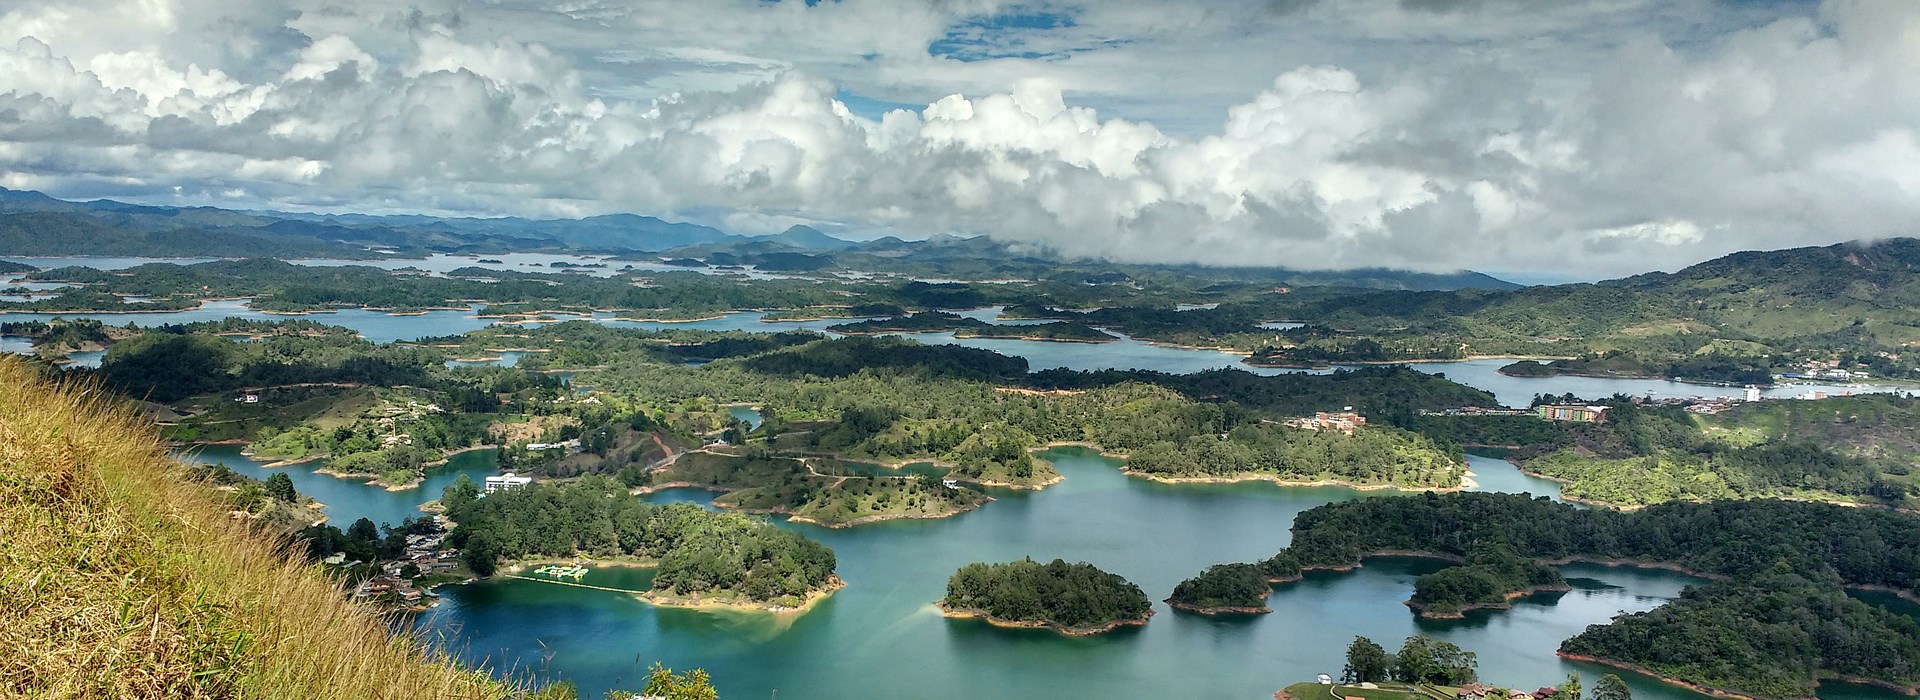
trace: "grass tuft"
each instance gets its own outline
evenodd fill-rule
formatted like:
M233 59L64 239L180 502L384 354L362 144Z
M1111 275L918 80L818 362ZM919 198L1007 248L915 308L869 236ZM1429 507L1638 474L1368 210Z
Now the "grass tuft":
M390 621L347 602L325 572L289 555L283 541L229 515L212 492L181 477L184 467L171 459L152 427L95 385L51 380L18 358L0 358L0 559L0 696L51 698L511 698L527 690L503 685L409 636L391 634Z

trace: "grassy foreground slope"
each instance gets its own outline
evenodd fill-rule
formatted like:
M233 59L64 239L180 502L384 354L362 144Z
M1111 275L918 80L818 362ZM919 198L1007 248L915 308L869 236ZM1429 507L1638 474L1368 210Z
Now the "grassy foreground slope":
M477 671L462 668L410 638L390 636L384 620L349 605L327 578L285 554L279 543L230 518L208 490L181 479L153 430L96 389L44 381L28 364L0 356L0 533L0 589L8 600L0 617L0 696L66 698L502 698L515 694Z

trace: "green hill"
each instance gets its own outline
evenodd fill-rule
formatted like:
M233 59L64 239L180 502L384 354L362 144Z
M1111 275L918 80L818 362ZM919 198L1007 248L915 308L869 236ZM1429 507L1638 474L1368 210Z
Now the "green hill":
M348 603L334 584L270 536L231 517L210 489L187 478L182 465L172 461L151 427L92 387L47 382L23 360L0 357L0 529L0 574L9 602L0 608L0 644L10 651L0 662L0 696L63 698L530 698L522 689L502 685L407 636L391 636L388 622Z

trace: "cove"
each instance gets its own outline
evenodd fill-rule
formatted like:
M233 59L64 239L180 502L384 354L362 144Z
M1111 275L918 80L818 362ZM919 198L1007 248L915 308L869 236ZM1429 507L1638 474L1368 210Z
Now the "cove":
M326 463L322 460L284 467L266 468L262 463L242 454L239 445L211 445L186 449L177 453L178 458L191 463L224 465L239 474L258 479L266 479L274 473L286 473L292 480L297 491L326 505L324 512L330 524L344 529L358 518L365 517L377 524L395 525L406 518L424 517L417 507L426 501L439 498L443 490L463 474L478 484L485 476L497 474L498 453L494 450L477 450L453 455L446 464L429 468L421 485L417 488L399 491L388 491L382 487L368 484L362 478L340 478L316 472Z

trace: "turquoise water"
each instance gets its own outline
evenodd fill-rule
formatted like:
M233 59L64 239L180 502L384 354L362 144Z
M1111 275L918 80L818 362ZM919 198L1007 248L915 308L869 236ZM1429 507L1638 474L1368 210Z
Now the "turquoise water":
M764 423L764 419L760 412L753 407L736 405L728 407L728 413L735 419L747 424L749 430L757 429Z
M344 529L356 519L365 517L378 524L397 524L405 518L425 516L417 509L420 504L440 497L442 490L464 474L478 484L486 476L497 474L497 452L492 450L474 451L454 455L447 464L429 469L421 486L401 491L389 491L379 486L369 485L362 479L347 479L316 473L325 460L271 469L240 453L240 447L232 445L212 445L182 451L179 456L191 462L224 465L238 473L262 480L276 472L284 472L291 478L297 491L314 498L327 506L324 512L331 523Z
M1244 356L1220 351L1159 346L1129 337L1105 344L1051 342L1015 339L956 338L950 332L897 334L920 342L980 348L1027 359L1033 370L1060 368L1080 370L1147 369L1179 374L1224 368L1234 368L1266 375L1288 372L1318 373L1323 371L1250 367L1242 362ZM161 313L92 313L70 314L0 313L0 322L50 320L57 317L98 319L113 325L135 323L146 326L211 320L232 317L272 320L300 318L351 328L373 342L389 342L465 333L489 326L494 320L476 317L477 304L468 310L438 310L412 316L351 309L294 317L262 313L247 307L244 300L210 301L193 310ZM1618 394L1655 397L1739 397L1743 388L1697 385L1663 380L1574 377L1523 378L1503 376L1496 371L1508 360L1473 360L1414 364L1416 369L1489 391L1504 405L1527 406L1534 395L1572 393L1592 399ZM609 327L764 332L795 330L822 331L847 319L762 322L763 312L743 311L691 322L619 321L612 314L598 313L588 318ZM1762 391L1768 397L1792 397L1815 389L1833 394L1851 391L1883 391L1889 388L1811 384L1777 386ZM997 318L999 306L962 312L985 321ZM471 260L440 257L440 268ZM532 258L555 259L566 257L532 254ZM384 265L399 266L405 261L385 261ZM562 315L557 320L580 318Z
M1466 490L1505 493L1526 493L1538 496L1547 496L1556 501L1560 501L1561 485L1551 480L1525 474L1512 464L1500 458L1477 454L1467 454L1467 459L1475 486Z
M1176 697L1266 697L1285 684L1338 670L1345 643L1358 633L1392 647L1408 634L1427 633L1478 652L1483 675L1494 682L1530 687L1558 682L1570 670L1594 677L1603 669L1553 658L1558 642L1619 612L1650 609L1695 580L1667 572L1582 565L1564 567L1576 591L1528 599L1509 612L1477 614L1458 622L1419 621L1400 602L1410 594L1413 578L1437 565L1418 559L1381 559L1353 573L1315 575L1275 592L1269 616L1212 619L1172 613L1162 605L1150 626L1091 639L1070 639L1039 631L1002 629L940 617L931 609L952 569L970 561L1057 557L1089 561L1130 578L1158 600L1180 580L1213 563L1262 559L1285 545L1294 514L1326 502L1399 495L1337 488L1282 488L1267 484L1165 485L1123 477L1114 461L1081 449L1061 448L1046 454L1067 479L1041 493L991 489L996 501L977 511L941 521L901 521L844 530L778 522L834 547L849 586L803 617L655 608L626 595L529 581L499 580L440 588L444 603L416 619L415 625L476 664L578 682L589 698L613 687L629 687L652 661L710 670L725 697L864 698L923 697L927 698ZM328 514L341 526L360 516L395 523L462 472L475 480L493 472L494 453L474 451L431 473L426 487L398 493L313 473L313 463L284 468L299 489L329 504ZM1527 477L1502 460L1469 456L1479 489L1558 496L1554 482ZM582 583L639 591L651 582L645 570L597 567ZM198 450L197 459L221 463L258 478L271 473L228 445ZM1632 677L1637 697L1670 700L1700 696ZM1836 686L1825 697L1848 700L1890 700L1891 695L1868 688ZM650 495L651 501L709 503L714 494L689 488Z
M502 351L490 352L486 354L498 358L469 361L461 360L448 360L445 364L448 368L462 367L489 366L512 367L517 366L520 360L526 353L521 351Z
M1495 683L1526 687L1556 684L1574 670L1594 679L1603 668L1561 661L1552 655L1561 640L1617 613L1654 608L1696 580L1666 572L1584 565L1563 567L1577 590L1527 599L1508 612L1476 614L1458 622L1419 621L1401 602L1410 594L1413 578L1437 564L1415 559L1376 559L1355 573L1319 574L1276 590L1268 616L1216 619L1173 613L1160 604L1149 626L1084 640L942 618L932 608L952 570L967 562L1034 558L1085 560L1131 579L1158 600L1176 583L1213 563L1262 559L1285 545L1293 515L1324 502L1395 495L1335 488L1281 488L1266 484L1173 486L1128 479L1108 460L1083 450L1062 449L1050 455L1067 480L1042 492L995 491L996 501L972 513L941 521L903 521L845 530L780 523L833 546L849 586L800 618L653 608L624 595L512 580L443 587L444 604L418 617L418 628L444 637L464 658L576 681L586 697L616 686L631 688L652 661L711 671L724 698L845 698L1265 698L1284 685L1339 671L1345 646L1353 635L1366 635L1392 648L1408 634L1426 633L1478 652L1483 676ZM1629 678L1637 697L1658 700L1701 697L1639 678ZM656 495L656 499L702 502L711 494L681 489ZM1838 697L1886 699L1868 689L1848 689ZM1494 465L1476 460L1475 472L1498 476Z

